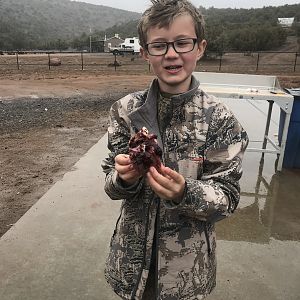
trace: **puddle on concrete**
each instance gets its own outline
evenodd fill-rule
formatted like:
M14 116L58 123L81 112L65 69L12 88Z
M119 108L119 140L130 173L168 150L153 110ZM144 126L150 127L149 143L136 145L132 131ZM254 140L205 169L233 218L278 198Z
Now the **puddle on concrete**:
M217 229L218 239L254 242L261 243L268 243L270 239L300 241L300 170L283 170L282 172L272 173L272 167L275 163L274 158L266 157L259 170L257 162L258 155L255 153L246 153L244 163L244 173L241 182L241 198L239 206L235 213L229 218L217 224Z
M262 161L262 154L255 152L246 152L243 164L244 173L241 182L241 198L239 206L235 213L229 218L217 223L217 238L222 240L245 241L259 243L269 243L270 239L300 241L300 169L285 169L281 172L276 172L275 165L277 156L273 154L265 154ZM234 112L247 131L251 140L262 140L264 132L267 107L267 102L254 103L259 106L259 110L253 110L253 105L242 101L226 100L226 102ZM275 106L271 124L270 131L272 138L276 138L278 130L279 109ZM249 147L261 147L262 142L256 143L251 142Z

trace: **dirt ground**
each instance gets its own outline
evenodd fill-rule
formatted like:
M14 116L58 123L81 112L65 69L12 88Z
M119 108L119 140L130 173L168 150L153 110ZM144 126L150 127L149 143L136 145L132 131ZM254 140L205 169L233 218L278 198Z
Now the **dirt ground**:
M67 172L82 155L101 138L106 131L108 119L108 110L112 103L129 92L146 88L154 77L148 73L135 75L122 72L118 75L111 72L100 74L94 71L84 72L77 71L59 72L52 71L34 72L19 71L0 76L0 180L1 184L0 195L0 236L4 234L49 188ZM292 74L288 76L279 76L282 87L300 87L300 74Z

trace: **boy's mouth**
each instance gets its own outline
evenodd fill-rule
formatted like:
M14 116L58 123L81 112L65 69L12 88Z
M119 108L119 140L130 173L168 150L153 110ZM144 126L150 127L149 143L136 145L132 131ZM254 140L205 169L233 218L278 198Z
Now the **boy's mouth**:
M165 69L170 70L177 70L183 67L180 65L172 65L170 66L166 66Z

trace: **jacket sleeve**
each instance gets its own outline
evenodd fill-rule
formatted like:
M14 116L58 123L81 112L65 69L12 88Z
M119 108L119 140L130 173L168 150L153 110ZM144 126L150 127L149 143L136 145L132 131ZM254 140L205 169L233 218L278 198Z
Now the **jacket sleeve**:
M130 186L125 186L122 181L119 177L115 169L115 157L119 154L128 154L129 150L128 142L131 136L129 126L126 122L123 116L127 115L119 112L123 112L121 101L116 101L110 109L109 120L110 123L108 129L108 148L110 151L109 156L103 160L102 165L103 172L106 174L104 189L108 196L113 200L119 200L128 199L133 197L138 194L142 187L143 181L142 179L138 182Z
M182 201L178 204L171 202L163 201L168 208L178 209L178 213L182 213L205 221L214 222L220 220L234 212L239 202L240 192L239 180L242 174L242 160L244 152L248 144L248 137L246 133L229 109L223 103L217 104L212 113L207 134L204 152L203 171L201 178L195 179L186 178L186 186L184 195Z

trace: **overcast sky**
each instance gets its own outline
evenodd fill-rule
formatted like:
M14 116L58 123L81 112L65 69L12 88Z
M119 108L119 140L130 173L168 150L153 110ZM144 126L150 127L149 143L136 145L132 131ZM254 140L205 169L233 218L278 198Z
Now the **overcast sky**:
M192 0L191 2L198 7L201 5L207 8L213 6L217 8L225 8L229 7L234 8L259 8L265 6L279 6L287 4L296 4L300 1L286 0L250 0L252 1L246 0L215 0L211 1L207 0ZM151 2L150 0L90 0L73 0L76 1L85 2L95 4L103 5L126 10L139 12L143 12L146 8L150 6Z

